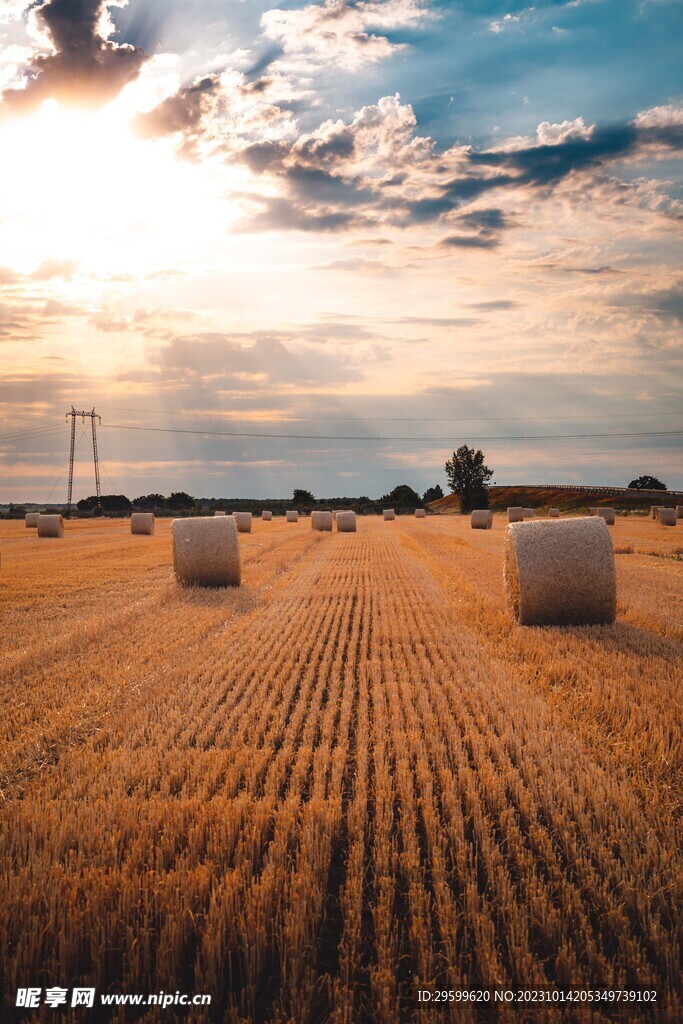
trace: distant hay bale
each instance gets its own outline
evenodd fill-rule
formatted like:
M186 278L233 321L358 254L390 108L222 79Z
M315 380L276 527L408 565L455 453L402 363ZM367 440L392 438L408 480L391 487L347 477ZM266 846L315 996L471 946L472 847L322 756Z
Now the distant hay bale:
M356 515L354 511L350 510L337 511L336 522L337 532L356 532Z
M683 505L678 505L675 510L676 512L677 519L683 519Z
M560 512L559 508L551 507L548 512L550 518L560 518Z
M524 518L524 509L521 507L508 507L507 509L508 523L522 522Z
M471 529L492 529L492 512L489 510L473 510L471 516Z
M262 521L272 521L273 515L272 511L264 510L261 515Z
M532 508L526 508L525 506L524 511L524 518L534 518L535 516L535 510Z
M298 511L294 510L286 510L286 523L298 523Z
M393 521L395 518L395 509L383 509L383 517L385 521Z
M235 522L238 533L250 533L252 528L252 512L235 512L231 515Z
M241 578L239 545L236 522L232 516L217 517L202 517L172 520L173 565L176 578L181 584L211 587L239 586Z
M311 525L313 530L318 531L327 531L331 532L333 528L333 519L332 512L328 511L313 511L311 515Z
M658 506L651 505L650 508L650 513L651 517L653 520L657 518L657 512Z
M339 509L337 510L333 510L332 515L333 515L333 519L336 521L337 516L343 512L348 510L343 509Z
M51 515L40 514L38 520L37 529L38 537L47 538L61 538L64 534L64 522L62 514L49 514Z
M677 522L677 514L676 509L671 507L659 509L659 522L665 526L675 526Z
M598 514L598 507L589 507L588 510L588 515L591 516L597 516Z
M424 509L416 509L415 512L415 518L426 518L426 510Z
M37 528L40 515L40 512L30 512L25 515L25 526L28 528Z
M608 529L601 517L582 517L557 521L541 520L531 523L516 523L507 527L505 542L504 579L509 604L514 618L522 625L551 625L612 623L616 614L616 577L613 549Z
M614 508L606 507L598 509L598 515L605 521L608 526L614 526L616 519L616 512Z
M665 506L656 506L655 509L655 517L654 515L655 520L656 520L660 519L661 513L661 512L666 510L668 508Z
M153 535L155 527L155 518L153 512L134 512L131 516L131 534L140 535Z

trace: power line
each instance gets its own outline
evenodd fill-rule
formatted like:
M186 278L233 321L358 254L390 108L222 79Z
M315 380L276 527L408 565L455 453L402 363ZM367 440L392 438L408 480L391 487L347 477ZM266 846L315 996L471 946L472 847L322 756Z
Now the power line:
M0 435L0 444L10 444L27 440L38 439L42 437L50 436L59 434L63 434L63 428L47 427L28 431L22 431L7 435Z
M683 417L683 412L639 412L634 414L633 410L625 412L560 416L523 416L493 417L486 415L466 417L400 417L369 417L351 412L348 416L310 416L291 414L289 418L301 422L346 422L358 419L364 422L478 422L482 420L490 422L512 422L559 421L607 419L613 419L621 417L642 418L679 418ZM123 407L99 407L105 411L137 412L158 415L162 413L175 416L183 416L196 415L196 413L181 410ZM208 412L204 416L214 418L215 414ZM240 417L235 415L234 419L239 421Z
M237 438L330 441L393 442L420 442L453 443L453 437L380 436L370 435L320 435L277 433L236 432L174 428L166 428L121 424L105 424L106 429L118 429L135 431L204 436L212 436ZM621 438L683 436L683 430L671 431L641 432L593 433L554 435L527 435L469 436L469 442L503 441L568 440L603 438Z

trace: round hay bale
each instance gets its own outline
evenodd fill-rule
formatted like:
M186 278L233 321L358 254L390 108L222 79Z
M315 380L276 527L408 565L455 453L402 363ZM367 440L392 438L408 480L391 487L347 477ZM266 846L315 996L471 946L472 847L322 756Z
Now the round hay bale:
M616 614L616 575L613 549L608 529L601 517L582 517L557 521L543 520L532 523L516 523L508 526L505 539L504 578L508 601L514 618L522 625L548 625L612 623Z
M261 516L262 521L272 521L273 515L272 511L263 510Z
M61 538L64 534L64 522L62 514L49 514L51 515L40 514L37 527L38 537L49 538Z
M311 515L311 521L312 529L316 531L326 531L331 532L333 528L333 519L332 512L328 511L313 511Z
M299 515L297 510L286 510L286 523L297 523Z
M492 529L492 512L489 510L473 510L471 516L471 529Z
M416 509L415 512L415 518L426 518L426 510L424 509Z
M239 545L236 522L232 516L217 517L202 517L172 520L173 561L175 575L180 584L213 587L239 586L241 578Z
M598 514L598 507L589 507L588 510L588 516L597 516Z
M524 518L524 509L521 507L508 507L507 509L508 523L522 522Z
M677 519L683 519L683 505L678 505L675 510L676 512Z
M598 515L605 521L608 526L614 526L616 519L616 513L615 509L608 507L603 507L598 510Z
M559 508L551 507L548 513L550 518L560 518L560 512Z
M651 504L650 509L650 514L652 519L656 519L657 517L657 511L658 507Z
M40 512L30 512L25 515L25 526L28 528L37 528L40 515Z
M535 510L532 508L526 508L525 506L524 511L524 517L525 519L530 518L534 518L535 516Z
M227 515L226 511L224 510L215 510L214 512L214 516L217 517L223 517Z
M664 508L659 510L659 523L665 526L675 526L677 522L677 518L676 509L672 508Z
M252 512L235 512L231 515L234 520L238 533L250 533L252 528Z
M356 515L354 511L350 510L344 510L337 512L336 521L337 532L356 532Z
M383 509L383 515L384 521L393 521L395 518L395 509Z
M131 534L136 535L153 535L155 526L155 518L153 513L149 512L134 512L131 516L130 524L131 528Z
M655 520L661 519L660 518L662 511L666 511L667 507L665 506L656 506L655 511L655 517L654 515Z

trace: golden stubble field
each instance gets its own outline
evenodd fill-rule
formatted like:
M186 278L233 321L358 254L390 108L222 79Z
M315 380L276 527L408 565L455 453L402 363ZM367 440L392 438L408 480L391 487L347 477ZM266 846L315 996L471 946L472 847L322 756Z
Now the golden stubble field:
M680 962L683 891L681 843L683 624L683 524L670 530L648 520L620 519L613 531L618 573L618 621L613 627L519 628L508 617L502 582L503 516L495 516L493 531L471 531L467 517L359 521L357 534L316 534L307 521L260 523L241 539L244 586L238 590L182 590L171 577L170 521L158 521L155 537L131 537L128 521L68 522L64 540L40 540L21 523L1 522L0 961L8 1021L17 986L92 984L100 991L211 993L214 1006L177 1018L173 1009L113 1019L312 1022L667 1021L683 1020ZM419 1005L416 990L548 988L656 990L657 1004ZM41 1020L69 1017L45 1008Z

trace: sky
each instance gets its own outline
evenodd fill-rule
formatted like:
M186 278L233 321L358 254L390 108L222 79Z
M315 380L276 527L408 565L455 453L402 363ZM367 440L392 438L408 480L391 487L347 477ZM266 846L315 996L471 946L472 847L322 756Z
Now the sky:
M319 496L380 495L404 481L419 491L445 481L444 460L463 442L483 449L496 483L582 483L624 485L643 472L683 489L683 174L683 77L680 64L681 0L460 0L328 0L304 3L231 0L0 0L0 502L65 500L69 409L98 411L103 493L141 494L184 490L196 496L284 497L300 486ZM74 499L95 493L88 421L78 420Z

